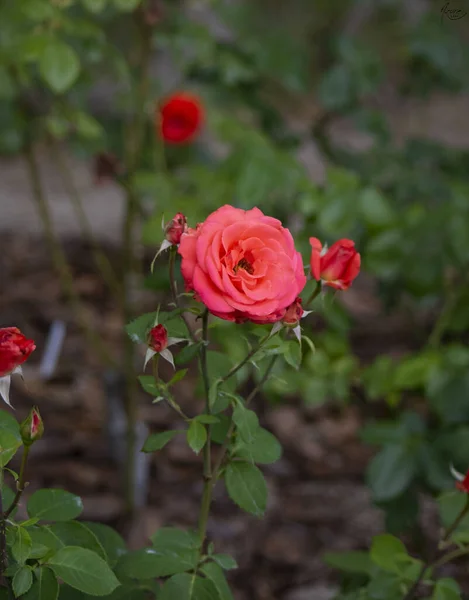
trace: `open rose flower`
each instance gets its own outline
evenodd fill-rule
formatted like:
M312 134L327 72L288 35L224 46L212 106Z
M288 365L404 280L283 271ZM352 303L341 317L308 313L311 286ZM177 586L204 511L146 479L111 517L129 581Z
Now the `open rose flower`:
M306 283L301 255L296 251L291 233L277 219L265 216L257 207L247 211L225 205L210 215L205 222L183 234L178 252L182 255L181 269L187 290L192 290L214 315L226 320L241 322L247 320L257 323L273 323L282 320L288 307L296 300Z
M8 327L6 328L0 328L0 377L6 376L14 371L18 367L25 362L36 347L34 341L26 338L17 327Z
M17 327L8 327L6 328L0 328L0 395L9 405L9 391L11 378L11 374L17 372L21 372L21 365L25 362L36 347L34 341L26 338Z
M336 289L345 290L349 288L359 273L361 260L360 255L356 250L353 240L342 239L334 243L329 249L323 248L322 243L316 238L311 237L309 241L312 247L311 260L311 276L318 281L321 280L327 285Z
M169 143L183 143L191 141L199 129L203 121L204 115L201 103L197 97L188 93L181 92L175 94L167 99L158 109L158 113L157 118L163 139Z

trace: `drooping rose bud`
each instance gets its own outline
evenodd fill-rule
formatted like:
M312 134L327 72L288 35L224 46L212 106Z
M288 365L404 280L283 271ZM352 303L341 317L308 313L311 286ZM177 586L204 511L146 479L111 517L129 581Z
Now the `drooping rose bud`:
M149 347L156 352L159 353L166 349L168 342L168 336L166 328L160 324L152 328L149 335Z
M322 243L316 238L310 238L310 243L312 247L311 259L310 264L312 277L317 280L321 280L327 285L336 289L345 290L349 288L359 273L361 259L360 254L356 251L354 241L347 239L342 239L336 242L328 249L323 249Z
M8 327L6 328L0 328L0 377L8 375L27 360L30 355L36 348L34 341L25 337L17 327Z
M165 230L165 236L167 241L174 245L178 245L180 242L182 234L187 231L187 221L185 216L181 213L177 213L173 219L166 225Z
M20 433L24 445L27 446L42 438L44 431L44 427L43 422L37 407L33 407L28 416L20 425Z
M302 300L299 296L286 310L285 314L282 320L283 323L287 325L296 325L303 315L304 311L302 307Z

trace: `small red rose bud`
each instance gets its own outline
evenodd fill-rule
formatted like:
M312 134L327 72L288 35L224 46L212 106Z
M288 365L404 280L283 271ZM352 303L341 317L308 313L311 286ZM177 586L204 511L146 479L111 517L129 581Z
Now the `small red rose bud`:
M0 377L8 375L27 360L30 355L36 348L34 341L26 338L17 327L8 327L6 328L0 328Z
M312 247L311 259L310 264L312 277L317 280L321 280L327 285L336 289L345 290L349 288L359 273L360 269L360 254L356 251L354 241L347 239L342 239L336 242L326 251L322 246L321 242L316 238L310 238L310 243Z
M167 347L168 343L168 336L166 328L160 324L152 328L149 335L149 347L156 352L159 353Z
M182 234L187 231L187 224L186 217L181 213L177 213L175 216L168 224L165 228L165 237L170 243L177 246L180 242Z
M303 315L304 311L302 307L302 300L299 296L286 310L285 314L282 320L283 323L287 325L296 325Z
M44 430L43 422L37 407L33 407L28 416L20 425L20 433L24 445L27 446L42 438Z

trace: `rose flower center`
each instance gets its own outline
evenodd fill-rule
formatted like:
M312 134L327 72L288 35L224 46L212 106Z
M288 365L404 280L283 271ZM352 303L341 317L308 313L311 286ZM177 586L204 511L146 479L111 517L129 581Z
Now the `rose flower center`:
M244 270L248 273L252 275L254 272L253 266L251 264L246 258L242 258L237 264L234 268L234 269L235 274L239 269L243 269Z

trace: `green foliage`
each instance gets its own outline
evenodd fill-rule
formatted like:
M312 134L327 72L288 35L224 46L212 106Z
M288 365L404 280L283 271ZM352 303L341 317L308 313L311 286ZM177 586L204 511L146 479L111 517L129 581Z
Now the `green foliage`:
M83 504L80 498L64 490L56 489L45 489L34 492L29 499L27 505L27 509L29 517L47 521L67 521L75 518L80 515L83 509Z
M244 510L257 516L262 516L265 511L267 503L267 486L261 471L254 465L246 462L234 461L228 464L225 474L225 482L228 493L233 501Z

